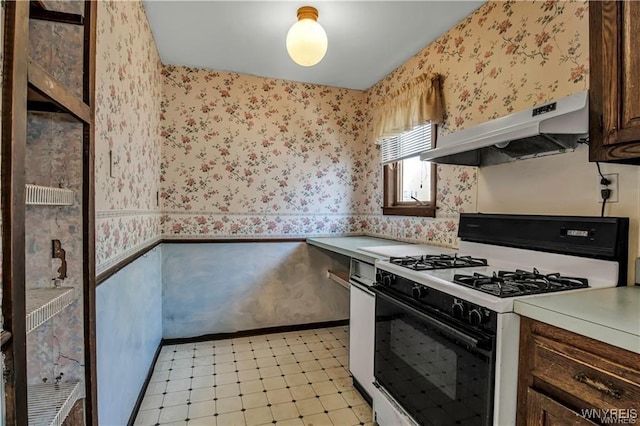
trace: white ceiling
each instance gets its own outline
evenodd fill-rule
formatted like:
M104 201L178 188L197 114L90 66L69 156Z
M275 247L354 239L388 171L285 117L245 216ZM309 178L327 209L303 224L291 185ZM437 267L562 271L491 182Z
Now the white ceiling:
M171 1L145 0L144 4L163 63L198 67L361 90L367 89L480 6L484 1L233 1ZM294 63L288 56L285 45L286 32L296 20L297 8L305 5L315 6L319 12L318 22L325 28L329 42L327 54L317 66L302 67Z

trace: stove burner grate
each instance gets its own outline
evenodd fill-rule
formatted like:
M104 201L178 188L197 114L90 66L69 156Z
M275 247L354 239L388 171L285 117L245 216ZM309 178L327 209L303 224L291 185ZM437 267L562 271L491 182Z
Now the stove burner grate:
M394 264L415 270L426 270L445 269L465 267L476 267L487 266L487 259L475 258L468 256L464 256L441 254L439 255L426 255L418 256L396 257L391 257L390 262Z
M546 274L542 274L535 268L531 271L518 270L512 271L500 271L490 276L477 273L470 275L458 274L454 275L454 283L476 289L480 291L500 297L510 297L545 293L589 287L588 280L584 278L570 277L563 276L558 273Z

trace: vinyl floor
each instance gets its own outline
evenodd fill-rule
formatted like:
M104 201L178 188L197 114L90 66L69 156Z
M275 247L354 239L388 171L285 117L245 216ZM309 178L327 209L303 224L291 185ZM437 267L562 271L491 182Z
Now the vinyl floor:
M372 409L353 387L348 370L348 326L335 327L187 344L163 346L135 423L137 425L187 425L228 426L235 425L306 425L310 426L337 425L372 425Z

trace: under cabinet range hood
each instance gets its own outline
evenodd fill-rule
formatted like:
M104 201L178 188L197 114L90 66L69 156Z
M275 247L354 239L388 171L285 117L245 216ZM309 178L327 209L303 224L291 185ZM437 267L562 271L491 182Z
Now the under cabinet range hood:
M437 163L476 166L488 166L523 159L554 154L575 149L579 142L587 139L589 127L588 92L584 91L549 103L506 116L457 132L439 138L435 148L421 154L420 159Z

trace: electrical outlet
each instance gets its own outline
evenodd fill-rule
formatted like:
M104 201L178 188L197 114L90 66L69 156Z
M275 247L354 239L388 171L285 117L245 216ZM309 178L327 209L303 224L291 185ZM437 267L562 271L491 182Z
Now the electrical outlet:
M613 173L611 174L604 174L604 177L608 179L611 183L607 186L601 184L601 176L597 174L597 199L599 203L602 203L602 199L601 190L607 188L611 190L611 197L607 200L607 204L612 203L616 203L620 200L618 199L619 187L618 183L619 177L619 173Z

